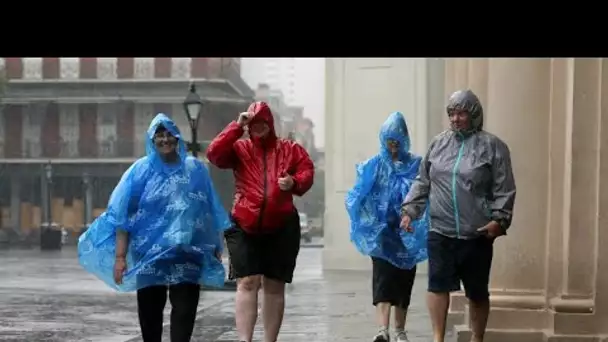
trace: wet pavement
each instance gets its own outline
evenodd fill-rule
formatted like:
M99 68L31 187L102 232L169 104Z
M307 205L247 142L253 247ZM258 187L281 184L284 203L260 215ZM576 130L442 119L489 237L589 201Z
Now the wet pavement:
M84 272L77 263L75 250L67 249L60 252L23 251L19 250L0 251L0 341L47 342L140 342L135 295L116 293L92 276ZM286 315L279 340L291 342L310 341L370 341L375 329L370 287L371 278L369 273L355 272L329 272L324 274L321 269L321 248L302 248L293 284L288 287ZM238 341L234 325L234 292L202 292L193 341ZM416 282L408 319L408 328L411 341L431 341L430 325L424 303L425 275L420 275ZM262 327L259 323L254 337L255 341L263 341ZM171 304L167 304L165 321L167 322ZM164 341L169 341L167 325Z

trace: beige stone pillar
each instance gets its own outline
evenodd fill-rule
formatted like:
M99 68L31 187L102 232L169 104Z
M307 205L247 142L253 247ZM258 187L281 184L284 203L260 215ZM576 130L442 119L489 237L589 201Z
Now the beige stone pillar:
M608 332L608 293L602 290L608 287L608 250L600 247L608 243L608 234L602 229L608 207L608 183L604 180L608 175L608 63L599 59L537 59L519 60L497 59L489 62L488 111L487 130L496 134L508 143L511 150L518 190L514 224L508 236L497 241L492 276L492 311L488 325L488 339L499 341L608 341L600 338ZM468 338L467 326L459 326L459 341Z
M484 109L488 108L487 107L488 91L488 86L489 58L475 58L471 59L468 59L468 88L472 90L479 98L481 102Z
M494 247L494 257L491 280L492 312L488 326L491 331L487 339L500 341L541 338L539 331L545 327L545 279L544 275L545 263L547 207L547 176L549 160L548 154L550 99L550 71L551 63L549 59L490 59L471 61L469 67L469 84L485 103L484 129L498 136L509 145L518 191L513 224L508 235L497 240ZM507 335L502 339L497 339L505 326L511 329L520 329L527 332L517 335ZM458 326L459 341L469 337L468 321L462 326ZM484 85L487 81L487 86L484 94Z
M495 244L495 257L492 273L492 287L501 291L515 290L529 293L541 293L544 289L544 268L545 232L547 213L546 199L547 191L548 148L550 59L490 59L489 64L487 123L485 129L501 138L509 145L518 190L513 225L508 236L500 239Z
M465 89L469 87L468 81L469 77L469 60L464 58L449 58L445 60L444 71L445 69L444 100L444 104L447 104L447 101L450 95L454 92L461 89ZM443 123L443 128L445 129L449 128L449 121L446 116L444 116Z
M467 84L458 87L458 89L471 89L479 98L486 113L484 120L484 125L487 125L488 120L487 111L489 60L488 58L475 58L466 60L466 70L460 70L460 73L467 72ZM461 291L451 294L451 300L449 316L450 325L457 324L463 321L465 314L467 301L464 295L464 292ZM461 63L459 68L464 69L464 63ZM459 72L453 71L454 75ZM464 77L460 76L461 80Z
M347 191L353 186L356 176L356 164L379 153L380 145L378 134L381 126L391 112L400 111L404 113L409 129L412 134L413 151L423 154L428 143L428 120L426 63L424 59L394 58L332 58L327 60L326 69L326 118L325 173L326 181L325 198L323 266L325 270L340 269L365 270L371 267L370 259L359 254L350 241L349 232L350 221L346 212L344 202Z
M553 251L549 249L548 257L549 263L548 272L554 282L558 272L551 260L561 260L561 281L547 285L547 297L549 305L551 335L560 336L568 336L582 334L592 334L595 329L592 313L596 310L594 297L596 286L597 241L599 193L599 156L601 83L601 61L597 59L573 59L568 61L568 91L565 115L565 133L562 137L565 143L552 140L551 149L555 151L554 155L559 155L559 148L563 149L563 178L562 193L552 193L563 203L561 215L557 213L553 216L561 216L562 224L548 227L550 240L552 235L560 235L562 244L560 253L552 256L552 252L558 252L558 247Z
M595 267L595 324L597 328L597 332L601 334L608 334L608 298L608 260L608 228L608 189L608 59L603 58L601 63L600 123L598 126L600 131L600 135L598 143L599 147L599 167L598 204L597 243L593 246L597 252ZM607 337L603 342L608 341Z

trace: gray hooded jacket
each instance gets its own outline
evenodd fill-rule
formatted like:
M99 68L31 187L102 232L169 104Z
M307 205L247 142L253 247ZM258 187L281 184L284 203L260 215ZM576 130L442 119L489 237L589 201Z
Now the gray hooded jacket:
M511 223L516 191L509 150L506 144L496 136L482 130L483 122L483 111L480 102L473 92L469 90L454 93L449 99L448 112L455 109L467 110L471 117L471 130L463 132L450 129L441 133L432 139L428 150L420 166L419 174L404 201L402 207L402 212L415 219L421 216L428 202L431 225L430 230L448 237L464 239L471 239L481 236L477 230L493 220L497 221L506 232Z

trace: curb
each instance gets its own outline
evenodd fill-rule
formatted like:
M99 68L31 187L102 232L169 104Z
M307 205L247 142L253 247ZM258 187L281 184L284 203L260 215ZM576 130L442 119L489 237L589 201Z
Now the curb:
M227 280L224 285L224 286L220 288L207 286L203 286L202 285L201 290L207 292L235 292L236 290L236 282L232 280Z
M299 247L303 248L322 248L325 246L322 244L304 244Z

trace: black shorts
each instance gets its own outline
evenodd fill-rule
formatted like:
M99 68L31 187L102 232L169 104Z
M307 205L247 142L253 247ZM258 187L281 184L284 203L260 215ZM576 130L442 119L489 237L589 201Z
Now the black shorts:
M468 240L447 237L435 232L429 232L428 241L429 279L428 292L443 293L461 290L460 281L464 285L466 297L474 301L485 300L489 298L489 283L493 252L493 240L484 237Z
M389 303L394 306L407 310L409 306L413 287L416 275L416 267L408 270L398 268L387 261L380 258L372 257L372 266L373 270L372 281L373 305L380 303Z
M262 234L253 234L245 232L235 221L235 225L224 233L231 263L231 271L234 278L241 278L254 275L262 275L268 278L288 283L292 282L293 276L300 247L301 230L298 212L293 214L286 218L284 227L280 228L274 232Z

